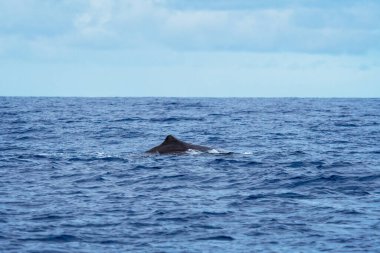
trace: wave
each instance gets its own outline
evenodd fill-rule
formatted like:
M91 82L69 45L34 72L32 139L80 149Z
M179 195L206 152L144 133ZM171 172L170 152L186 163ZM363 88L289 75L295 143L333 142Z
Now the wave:
M287 192L285 193L279 193L275 194L273 193L269 193L253 194L246 197L245 196L245 200L267 199L277 198L278 199L309 199L314 197L308 195L296 193L294 192Z
M67 234L61 234L59 235L53 235L39 237L33 238L18 239L20 240L27 241L37 241L56 242L68 242L81 241L81 239L73 235Z
M123 118L112 120L112 122L131 122L138 121L147 120L139 117L126 117L128 118Z
M218 241L231 241L236 240L233 237L224 235L218 235L218 236L202 237L196 239L196 240L201 241L211 241L209 240Z
M204 121L205 119L206 118L198 117L169 117L165 118L152 118L148 120L151 122L171 122L188 121Z

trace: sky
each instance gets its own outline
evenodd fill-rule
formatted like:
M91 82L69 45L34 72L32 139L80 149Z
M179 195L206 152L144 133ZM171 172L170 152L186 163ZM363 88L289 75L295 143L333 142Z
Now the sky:
M127 97L136 96L195 97L380 97L380 1L374 0L174 0L0 0L0 96L52 96Z

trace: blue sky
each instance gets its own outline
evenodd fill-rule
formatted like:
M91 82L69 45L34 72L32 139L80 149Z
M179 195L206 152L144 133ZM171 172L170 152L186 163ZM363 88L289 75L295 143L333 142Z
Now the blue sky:
M133 96L280 97L380 97L380 1L358 0L307 0L303 1L289 0L124 0L22 0L18 1L0 0L0 96Z

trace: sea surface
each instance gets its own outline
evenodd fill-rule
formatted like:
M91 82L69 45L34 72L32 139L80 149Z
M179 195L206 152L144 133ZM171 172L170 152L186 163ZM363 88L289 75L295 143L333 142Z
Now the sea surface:
M246 252L380 252L380 99L225 98L26 98L0 97L0 252ZM148 155L145 151L161 143L169 133L187 142L215 148L212 153L190 152L180 155Z

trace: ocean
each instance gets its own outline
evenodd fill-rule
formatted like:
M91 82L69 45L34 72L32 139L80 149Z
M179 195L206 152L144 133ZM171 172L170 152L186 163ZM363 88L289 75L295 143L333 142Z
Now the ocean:
M0 252L255 252L380 252L380 99L241 98L76 98L0 97ZM186 142L214 148L218 152L192 152L170 155L146 154L145 151L161 143L169 133Z

